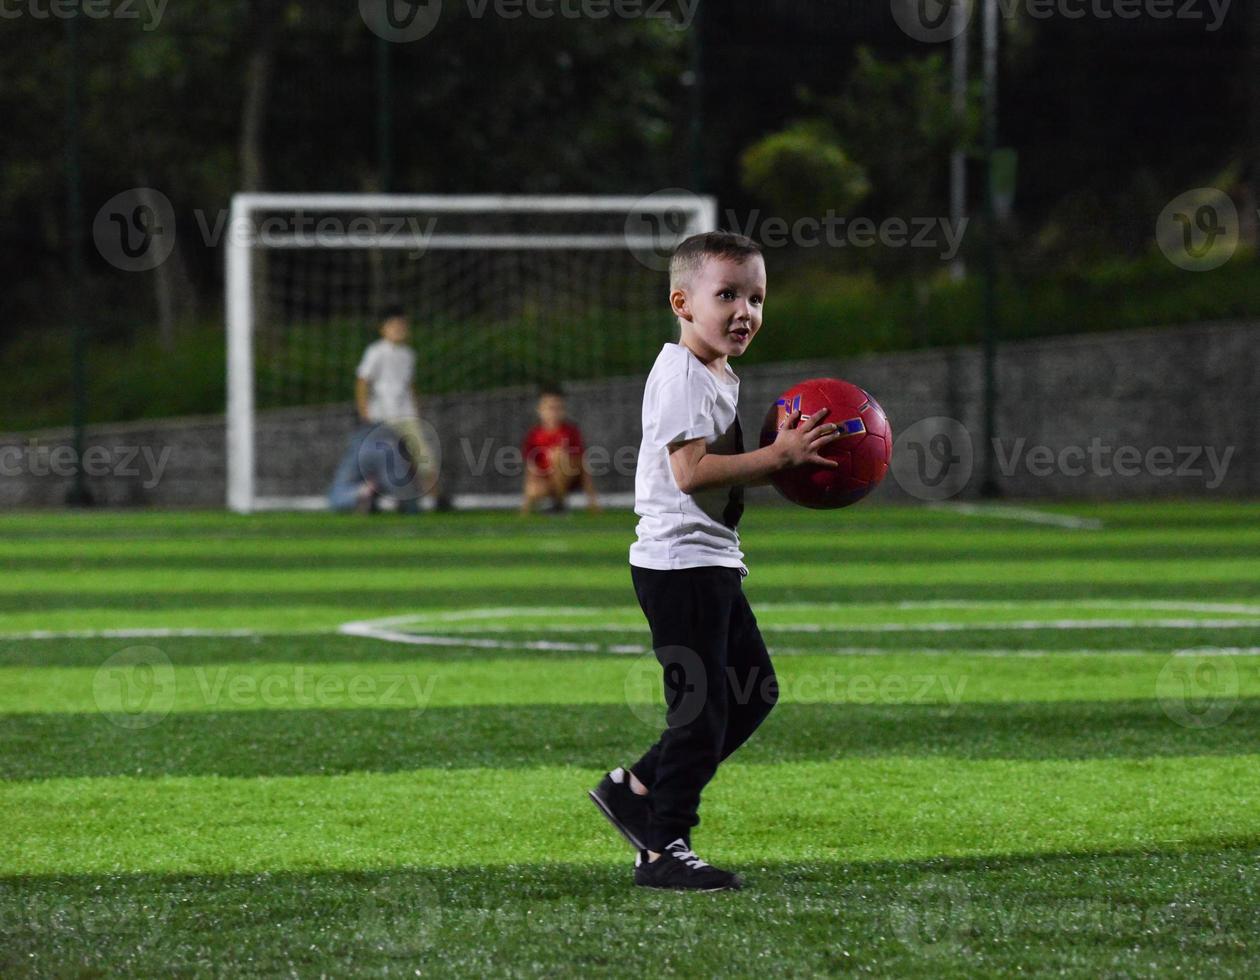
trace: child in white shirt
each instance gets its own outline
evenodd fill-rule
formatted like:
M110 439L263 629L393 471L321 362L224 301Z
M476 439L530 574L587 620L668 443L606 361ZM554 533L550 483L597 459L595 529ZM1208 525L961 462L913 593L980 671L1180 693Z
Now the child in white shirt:
M740 888L739 876L710 866L691 850L690 829L699 823L700 794L720 764L752 734L777 701L777 680L753 613L741 589L745 568L738 533L745 485L763 482L774 472L806 463L835 467L819 450L838 436L835 425L823 424L825 409L801 424L799 411L788 417L773 444L746 453L737 412L739 381L727 361L744 353L762 325L767 271L758 245L741 235L715 231L682 242L670 262L670 306L680 325L680 342L664 346L648 378L643 401L643 434L636 477L637 539L629 550L635 593L650 625L654 650L664 672L668 728L635 765L611 771L590 795L599 808L636 849L635 883L647 887L700 890Z

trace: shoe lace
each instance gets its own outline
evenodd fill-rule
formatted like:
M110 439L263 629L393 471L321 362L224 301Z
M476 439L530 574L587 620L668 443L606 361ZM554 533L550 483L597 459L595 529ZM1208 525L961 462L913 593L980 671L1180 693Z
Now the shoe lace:
M701 869L709 866L706 862L699 858L693 850L679 847L668 850L671 855L693 869Z

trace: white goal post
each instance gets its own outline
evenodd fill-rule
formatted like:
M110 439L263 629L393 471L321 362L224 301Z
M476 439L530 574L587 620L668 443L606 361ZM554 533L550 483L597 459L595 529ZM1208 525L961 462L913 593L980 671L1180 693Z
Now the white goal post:
M647 315L639 280L658 284L670 250L688 235L717 228L716 201L682 191L662 191L646 196L366 195L244 193L233 196L226 246L227 417L227 505L234 512L320 507L319 482L326 483L331 471L298 480L291 472L259 476L259 413L275 407L291 418L303 411L348 402L353 380L352 357L382 304L404 306L418 333L432 329L445 381L477 390L509 383L506 378L572 380L605 374L606 346L570 342L602 328L633 334ZM474 342L491 349L504 376L485 379L467 354ZM544 361L550 348L560 351L590 346L590 353L571 354L572 362ZM499 320L498 333L473 334L491 315ZM514 316L529 329L511 330ZM274 447L295 436L272 437ZM543 338L564 334L554 345ZM525 334L513 349L511 337Z

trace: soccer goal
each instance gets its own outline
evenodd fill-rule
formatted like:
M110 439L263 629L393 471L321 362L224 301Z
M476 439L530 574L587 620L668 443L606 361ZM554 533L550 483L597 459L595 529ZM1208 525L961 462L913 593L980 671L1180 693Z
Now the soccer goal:
M227 372L227 504L234 511L320 508L330 475L355 423L352 405L355 367L365 346L374 339L382 310L401 306L410 318L422 410L467 421L479 399L516 392L522 404L538 384L641 373L671 332L662 277L671 251L686 236L717 227L714 199L678 191L638 197L237 194L232 201L226 260ZM477 478L464 476L455 493L489 500Z

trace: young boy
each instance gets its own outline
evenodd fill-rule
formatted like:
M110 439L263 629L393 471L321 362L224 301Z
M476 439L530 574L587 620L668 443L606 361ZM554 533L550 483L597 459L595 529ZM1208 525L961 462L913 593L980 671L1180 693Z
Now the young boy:
M671 259L669 303L680 327L680 342L665 344L647 379L642 410L643 433L636 479L637 540L630 548L631 573L636 595L650 626L654 652L664 671L668 726L658 741L631 767L614 769L589 796L637 851L634 880L638 886L711 891L741 887L738 875L708 865L691 850L690 831L697 823L701 793L720 763L752 734L777 701L777 683L769 655L741 586L746 570L736 528L743 510L743 486L763 482L775 471L806 463L835 466L818 452L838 434L819 412L801 425L799 412L789 416L773 444L745 453L737 412L739 381L727 361L744 353L761 326L767 275L759 247L744 236L718 231L688 238Z
M564 511L568 493L580 486L586 494L590 513L599 512L598 496L583 457L584 448L580 430L567 417L564 395L556 388L543 388L536 407L539 424L530 429L523 441L522 449L525 465L523 496L521 508L522 515L529 514L537 502L548 496L552 499L552 512Z
M364 423L383 423L398 436L415 466L414 483L417 494L433 493L439 509L449 509L449 499L442 490L432 451L419 423L417 394L414 386L415 352L409 345L409 322L402 307L390 307L383 312L380 328L381 339L367 347L357 368L355 395L358 414Z

